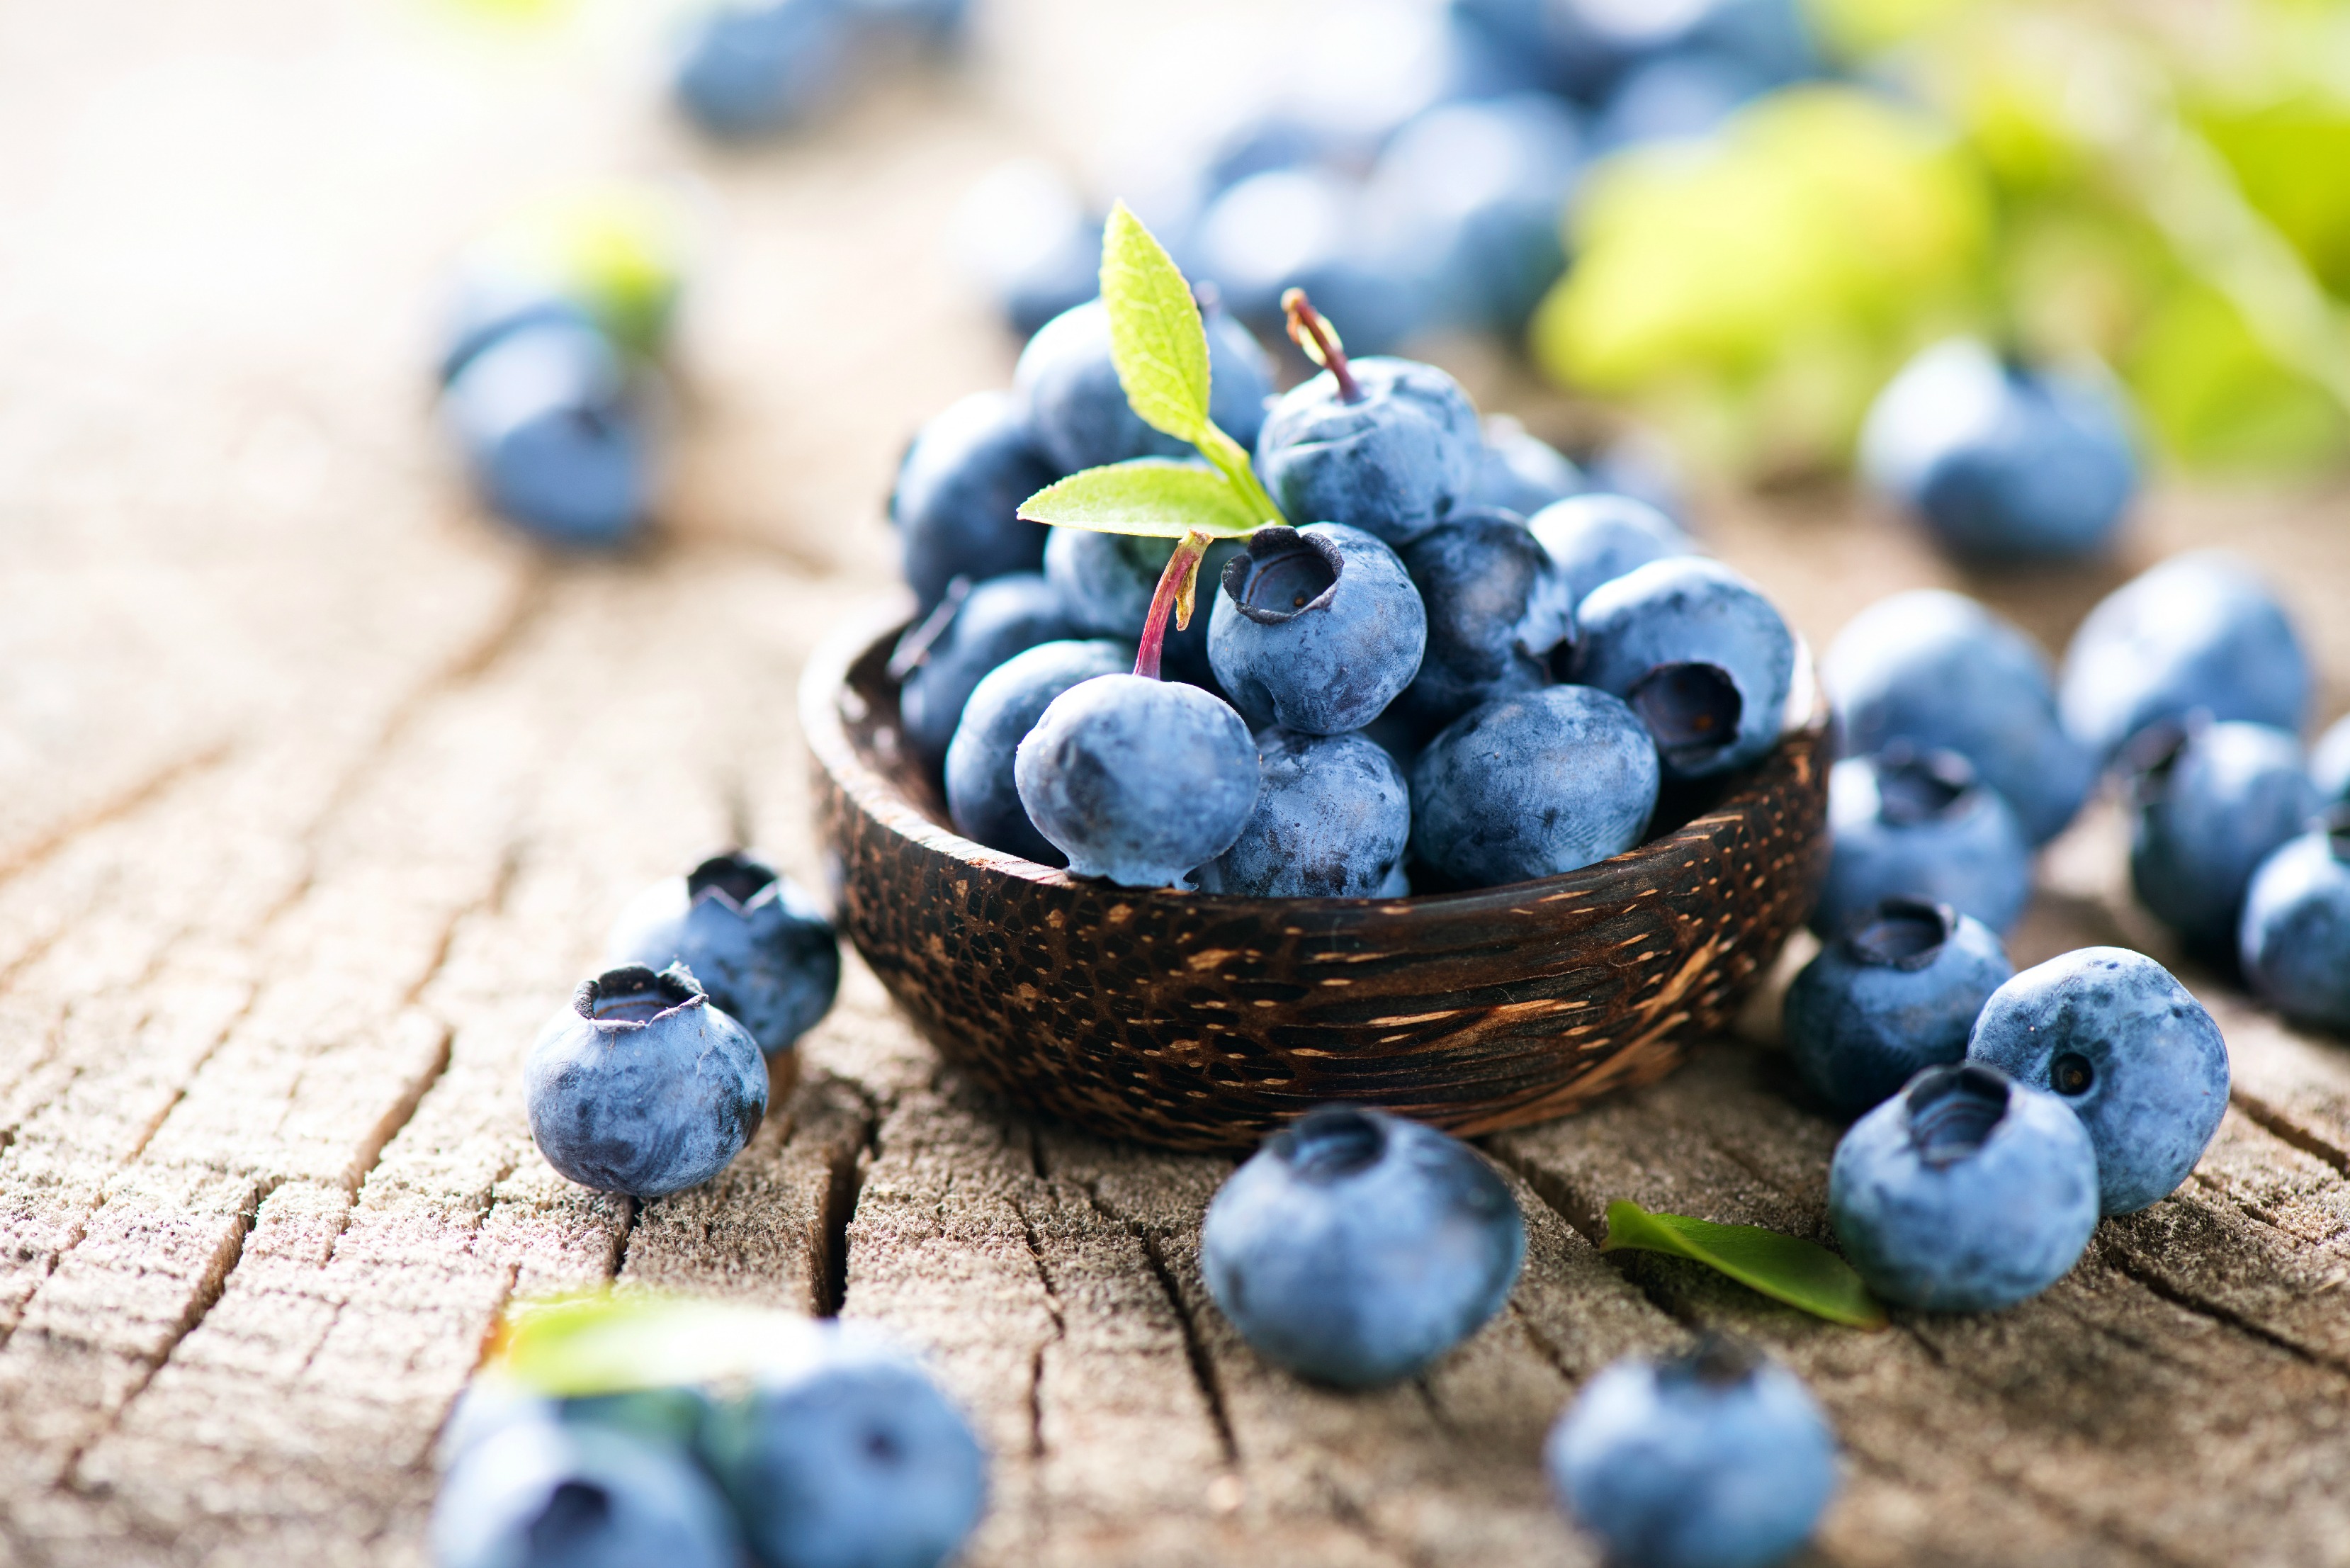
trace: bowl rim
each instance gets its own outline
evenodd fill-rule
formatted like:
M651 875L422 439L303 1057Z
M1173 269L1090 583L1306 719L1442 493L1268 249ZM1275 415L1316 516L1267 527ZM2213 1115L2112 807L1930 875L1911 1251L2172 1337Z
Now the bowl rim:
M1711 842L1711 828L1739 820L1767 803L1765 771L1788 740L1801 735L1825 741L1833 718L1807 646L1800 635L1794 639L1794 667L1778 743L1744 771L1746 780L1710 807L1672 830L1606 859L1549 877L1479 888L1393 898L1278 898L1113 886L989 847L931 818L852 738L845 701L854 696L850 672L910 622L910 607L902 596L863 606L843 616L809 657L799 687L801 726L811 753L841 791L880 825L925 849L972 867L1045 888L1112 893L1121 899L1170 898L1204 916L1296 918L1348 911L1439 916L1523 906L1572 893L1588 893L1623 879L1654 885L1648 874L1668 860Z

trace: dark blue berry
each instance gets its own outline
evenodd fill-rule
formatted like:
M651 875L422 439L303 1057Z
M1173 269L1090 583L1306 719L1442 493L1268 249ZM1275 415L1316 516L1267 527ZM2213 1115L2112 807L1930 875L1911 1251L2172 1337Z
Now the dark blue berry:
M2098 1157L2080 1119L2058 1097L1973 1061L1928 1069L1852 1126L1836 1147L1829 1173L1829 1215L1845 1254L1874 1292L1892 1301L1931 1311L1976 1312L2004 1309L2039 1293L2067 1273L2084 1251L2098 1220Z
M1401 359L1373 358L1347 362L1357 397L1347 396L1334 374L1326 370L1280 397L1268 415L1254 452L1257 470L1284 515L1300 520L1339 524L1366 531L1397 545L1430 528L1472 491L1482 459L1482 440L1474 408L1456 381L1435 367Z
M1567 583L1569 595L1576 606L1596 588L1652 561L1700 554L1696 545L1678 524L1649 503L1621 494L1596 493L1567 497L1529 514L1529 529L1555 562Z
M1087 680L1132 670L1136 651L1132 643L1105 640L1045 642L1014 656L983 679L969 701L944 762L945 789L951 819L959 831L989 847L1048 865L1063 865L1066 857L1035 827L1020 800L1014 776L1015 752L1055 697Z
M2266 725L2232 722L2179 727L2161 725L2142 734L2130 752L2147 765L2133 778L2132 885L2140 901L2191 947L2203 951L2232 951L2246 889L2260 865L2272 850L2301 832L2319 806L2295 735Z
M1157 587L1177 544L1173 539L1099 532L1076 528L1055 528L1045 550L1045 571L1059 595L1069 622L1085 634L1139 639ZM1242 541L1220 538L1210 545L1198 570L1199 595L1190 627L1179 628L1170 618L1164 626L1161 672L1170 678L1211 687L1215 682L1208 649L1212 596L1225 566L1243 547Z
M1191 456L1192 447L1148 425L1129 406L1113 362L1107 307L1095 299L1055 317L1031 338L1014 369L1014 391L1022 400L1038 445L1049 461L1064 473L1142 456ZM1211 415L1219 427L1245 447L1252 443L1264 419L1265 400L1273 389L1270 360L1246 328L1219 309L1203 312L1210 349Z
M928 421L907 447L889 503L890 518L899 530L904 576L924 614L936 606L956 577L980 581L1013 573L1034 573L1042 566L1049 529L1017 517L1019 505L1057 476L1036 449L1019 401L1005 391L985 391L964 397Z
M828 1012L837 993L840 967L837 938L828 915L807 891L749 853L736 850L704 861L685 877L669 878L646 889L623 910L607 943L611 964L637 964L658 971L681 961L692 972L716 1008L741 1024L769 1056L789 1047Z
M1463 503L1498 508L1529 518L1554 503L1582 493L1587 485L1579 469L1557 450L1529 433L1519 421L1505 415L1488 415L1482 421L1482 447L1476 478Z
M2350 1034L2350 812L2336 806L2323 826L2282 846L2259 867L2248 892L2239 934L2241 961L2248 982L2261 997L2288 1017Z
M680 46L671 88L679 107L706 132L724 138L748 138L779 130L802 121L835 96L847 65L851 38L841 6L833 0L738 0L705 13L691 23Z
M2094 947L2075 950L2018 974L1994 992L1976 1022L1968 1052L1970 1062L1990 1064L2023 1084L2052 1092L2079 1117L2095 1147L2101 1211L2110 1214L2130 1213L2161 1199L2187 1179L2218 1127L2228 1101L2230 1073L2226 1044L2208 1011L2158 962L2125 949Z
M914 755L933 765L942 761L972 691L986 674L1017 653L1040 643L1069 638L1076 629L1067 621L1060 597L1041 574L1021 573L993 578L973 587L958 605L942 604L933 616L947 618L942 630L933 622L918 626L909 638L927 637L919 663L904 677L900 693L900 715L905 741Z
M1497 886L1555 876L1621 853L1640 842L1655 807L1661 777L1656 749L1637 716L1619 700L1586 686L1556 686L1486 703L1454 722L1432 740L1416 761L1411 776L1414 855L1441 881L1463 888Z
M1258 734L1262 781L1253 813L1237 841L1219 857L1199 868L1201 891L1253 897L1362 898L1388 896L1407 849L1412 817L1404 774L1386 750L1359 733L1320 736L1272 728Z
M742 1542L722 1495L692 1460L676 1447L602 1427L544 1418L517 1422L470 1446L450 1467L433 1510L431 1532L434 1561L442 1568L733 1568L741 1563Z
M637 410L630 400L620 358L598 331L559 321L513 329L474 353L449 381L441 400L443 419L463 452L475 483L492 508L525 529L558 545L607 547L625 542L642 526L650 505L652 454Z
M1514 514L1480 507L1457 508L1445 522L1403 546L1399 554L1426 609L1427 640L1418 674L1399 700L1406 715L1427 731L1440 728L1470 709L1497 697L1538 690L1552 682L1552 659L1573 635L1574 607L1566 581L1548 554Z
M1776 744L1783 724L1794 665L1794 639L1774 607L1742 576L1710 559L1688 556L1654 561L1596 587L1579 605L1573 679L1624 698L1648 725L1669 775L1687 779L1720 774L1755 763Z
M1210 620L1210 656L1216 678L1241 714L1257 728L1274 723L1313 734L1357 731L1373 720L1409 685L1419 669L1429 630L1422 600L1397 554L1371 535L1348 527L1321 523L1303 529L1261 529L1225 566Z
M2003 799L1981 785L1965 759L1951 752L1917 752L1899 742L1877 756L1847 758L1831 770L1828 819L1833 846L1829 871L1810 926L1824 936L1834 936L1887 898L1908 897L1952 907L2002 935L2012 929L2031 898L2031 853L2022 830Z
M1963 1060L1973 1023L1989 996L2014 972L1998 937L1981 923L1948 907L1906 898L1886 899L1834 940L1797 975L1784 1000L1783 1033L1790 1057L1804 1082L1835 1111L1856 1116L1894 1094L1919 1069Z
M1523 1260L1524 1223L1507 1188L1474 1150L1433 1128L1371 1110L1323 1106L1276 1134L1222 1185L1207 1210L1201 1236L1201 1263L1211 1296L1244 1338L1265 1358L1309 1378L1354 1387L1386 1384L1418 1373L1472 1333L1503 1305Z

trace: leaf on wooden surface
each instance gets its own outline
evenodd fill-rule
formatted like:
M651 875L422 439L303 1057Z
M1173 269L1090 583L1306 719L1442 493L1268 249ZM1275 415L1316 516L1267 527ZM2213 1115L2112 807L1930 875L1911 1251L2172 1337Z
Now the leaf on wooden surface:
M1660 1252L1699 1262L1768 1296L1832 1322L1873 1331L1887 1326L1886 1314L1848 1262L1814 1242L1758 1227L1718 1223L1679 1215L1651 1213L1627 1200L1610 1202L1606 1214L1607 1231L1599 1251L1638 1250Z
M1196 462L1161 458L1145 458L1078 472L1032 495L1018 510L1020 519L1107 533L1176 538L1195 531L1218 538L1247 535L1266 521L1223 473Z

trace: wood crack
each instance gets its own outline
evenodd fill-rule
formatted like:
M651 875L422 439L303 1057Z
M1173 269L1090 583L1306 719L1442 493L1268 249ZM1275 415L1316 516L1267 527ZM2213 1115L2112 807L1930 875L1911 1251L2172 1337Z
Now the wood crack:
M2350 1362L2315 1351L2259 1323L2234 1309L2179 1287L2152 1269L2109 1243L2101 1249L2106 1263L2165 1302L2286 1354L2306 1365L2350 1376Z
M2284 1110L2238 1088L2231 1090L2230 1103L2249 1120L2281 1141L2324 1163L2342 1175L2350 1178L2350 1148L2345 1148L2291 1117Z
M118 794L54 827L0 863L0 886L8 883L49 859L84 835L129 816L184 784L224 763L235 750L231 742L219 741L171 762ZM0 986L5 986L20 970L51 947L66 928L62 925L0 970Z
M1089 1202L1098 1214L1128 1229L1140 1245L1145 1261L1176 1318L1191 1376L1206 1407L1226 1463L1237 1465L1241 1458L1221 1382L1192 1309L1187 1302L1157 1234L1139 1220L1124 1215L1102 1199L1095 1185L1084 1188Z

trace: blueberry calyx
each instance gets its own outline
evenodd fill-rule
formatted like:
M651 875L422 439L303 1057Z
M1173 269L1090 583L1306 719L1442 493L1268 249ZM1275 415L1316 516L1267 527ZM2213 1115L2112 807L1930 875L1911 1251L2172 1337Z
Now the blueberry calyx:
M557 1558L592 1547L596 1537L607 1525L612 1511L610 1493L604 1487L577 1479L567 1479L555 1488L537 1517L528 1526L527 1534L533 1555Z
M1330 373L1342 402L1351 404L1361 402L1366 395L1354 377L1336 331L1313 306L1304 289L1291 286L1280 297L1287 333L1307 357Z
M1309 610L1327 609L1345 566L1338 545L1322 535L1305 534L1283 524L1262 528L1253 535L1246 548L1225 565L1222 587L1243 616L1263 626L1281 625Z
M1925 1069L1914 1077L1904 1092L1911 1121L1910 1138L1925 1165L1941 1168L1963 1161L1979 1152L2007 1113L2011 1083L2003 1074L1980 1064L1970 1062Z
M2055 1058L2050 1065L2050 1087L2061 1096L2076 1097L2088 1092L2095 1081L2095 1068L2088 1058L2077 1053L2066 1053Z
M1656 739L1659 752L1669 763L1682 769L1698 766L1738 741L1743 701L1729 673L1709 662L1661 664L1642 676L1629 690L1628 701Z
M1273 1136L1266 1145L1298 1179L1318 1186L1328 1186L1376 1165L1386 1152L1388 1135L1378 1117L1349 1105L1317 1106Z
M1952 813L1975 787L1976 778L1971 765L1959 753L1944 750L1919 751L1897 741L1878 755L1878 819L1891 826L1914 826L1936 821Z
M1956 929L1959 916L1953 907L1898 895L1882 900L1856 922L1842 940L1846 950L1856 961L1913 972L1930 967Z
M1766 1359L1756 1347L1736 1335L1708 1330L1687 1351L1659 1362L1658 1372L1660 1381L1694 1382L1713 1389L1729 1389L1749 1383Z
M643 964L619 965L581 984L574 994L573 1008L583 1017L601 1025L643 1027L659 1018L681 1008L706 1004L706 996L698 981L681 961L658 972Z
M706 859L687 874L686 884L689 904L708 897L724 900L737 914L744 910L764 893L776 887L780 878L776 868L737 848Z

